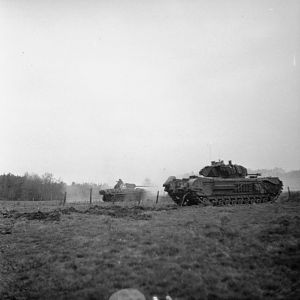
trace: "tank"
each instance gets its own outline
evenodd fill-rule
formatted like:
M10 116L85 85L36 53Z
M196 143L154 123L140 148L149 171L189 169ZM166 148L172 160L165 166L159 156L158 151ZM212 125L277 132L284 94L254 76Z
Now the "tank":
M169 177L163 185L164 189L169 195L175 203L181 206L188 205L195 205L197 204L219 206L226 205L260 203L274 201L278 198L282 190L283 185L281 181L278 177L261 177L261 174L248 174L247 170L244 166L233 164L230 160L227 165L222 161L216 162L212 161L210 166L207 166L200 170L199 176L191 176L187 178L178 179L174 176Z
M120 179L119 179L113 189L109 189L101 190L100 189L99 194L103 196L103 201L108 202L130 201L138 201L142 200L144 196L146 191L139 186L136 185L131 183L125 183Z

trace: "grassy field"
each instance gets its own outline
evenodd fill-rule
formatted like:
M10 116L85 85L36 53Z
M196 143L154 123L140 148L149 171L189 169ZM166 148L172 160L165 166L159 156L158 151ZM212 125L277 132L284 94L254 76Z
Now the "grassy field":
M285 194L278 203L273 203L220 207L176 207L166 200L155 206L151 202L140 206L97 203L91 206L86 203L80 204L69 204L63 207L56 203L26 203L0 202L0 299L108 299L111 294L119 289L129 287L139 289L149 300L155 295L162 299L168 294L175 299L300 299L300 198L296 197L288 202Z

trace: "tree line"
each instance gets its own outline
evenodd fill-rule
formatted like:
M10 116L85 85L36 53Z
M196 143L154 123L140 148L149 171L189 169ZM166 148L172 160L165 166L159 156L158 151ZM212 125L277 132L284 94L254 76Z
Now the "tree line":
M40 176L36 174L29 174L27 173L23 176L17 176L10 173L6 174L0 175L0 199L3 200L26 201L38 201L55 200L59 200L63 199L66 188L66 184L62 181L58 179L55 179L51 173L45 173L44 175Z

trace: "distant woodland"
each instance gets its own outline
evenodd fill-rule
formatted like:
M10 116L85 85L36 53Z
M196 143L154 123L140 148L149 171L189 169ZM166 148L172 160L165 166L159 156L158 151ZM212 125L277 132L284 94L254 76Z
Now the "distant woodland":
M90 196L90 189L92 189L92 195L94 200L100 200L99 190L102 188L108 188L107 184L83 183L78 183L72 182L72 184L68 185L61 180L56 178L50 173L45 173L44 175L40 176L36 174L29 174L27 173L23 176L19 176L10 173L6 174L0 175L0 200L27 201L41 201L62 200L66 191L68 201L88 201Z
M18 176L8 173L10 174L6 174L0 175L0 200L6 200L29 201L39 201L59 199L63 199L64 193L66 187L65 183L60 180L55 179L51 173L45 173L44 175L40 176L36 174L29 174L27 173L23 176Z

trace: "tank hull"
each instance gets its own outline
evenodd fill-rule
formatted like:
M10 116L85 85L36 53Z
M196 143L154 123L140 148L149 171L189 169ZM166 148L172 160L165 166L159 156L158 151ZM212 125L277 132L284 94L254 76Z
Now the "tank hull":
M177 179L174 177L168 179L163 186L175 203L179 205L193 205L197 204L218 206L223 205L245 204L275 201L280 194L282 189L282 182L276 177L236 178L204 177L193 176L193 177L181 179Z
M104 197L102 198L104 202L111 202L130 201L138 201L142 200L145 191L142 189L125 189L121 190L113 189L106 189L108 190L104 190L100 191L100 194Z

